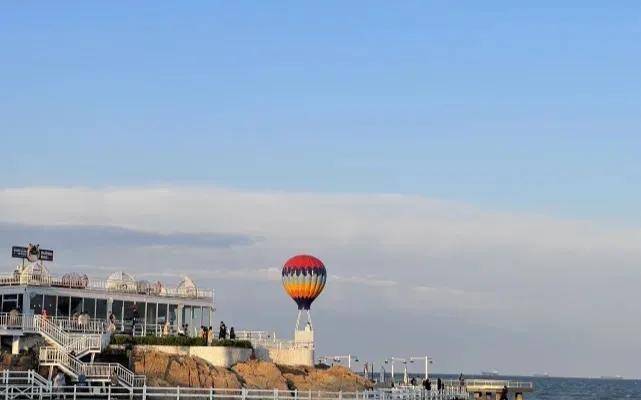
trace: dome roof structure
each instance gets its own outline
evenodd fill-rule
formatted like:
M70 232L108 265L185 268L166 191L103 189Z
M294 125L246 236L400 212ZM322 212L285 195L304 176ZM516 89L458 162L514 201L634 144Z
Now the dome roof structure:
M136 281L133 276L122 271L118 271L113 273L109 276L107 280L106 285L107 290L118 291L124 291L128 292L132 291L136 291L137 287Z
M177 287L177 292L181 294L192 295L196 295L197 293L197 287L193 280L187 276L184 276L184 277L179 283Z
M51 280L51 276L49 272L44 263L40 262L34 262L36 263L31 263L23 267L18 267L15 273L19 278L21 284L32 284L36 283L45 284L49 284Z

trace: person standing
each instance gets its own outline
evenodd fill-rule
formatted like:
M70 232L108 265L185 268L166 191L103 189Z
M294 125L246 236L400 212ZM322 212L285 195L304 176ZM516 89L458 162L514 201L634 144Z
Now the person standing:
M226 329L226 327L223 321L221 321L219 331L219 339L222 340L226 339L227 334Z
M231 327L230 329L229 336L230 340L234 340L236 339L236 335L234 329L234 327Z
M441 379L440 376L437 380L437 388L438 392L442 392L443 388L443 384Z

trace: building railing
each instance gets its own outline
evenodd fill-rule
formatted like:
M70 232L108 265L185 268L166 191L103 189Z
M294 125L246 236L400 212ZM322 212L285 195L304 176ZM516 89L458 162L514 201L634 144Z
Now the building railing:
M240 330L236 332L236 339L241 340L247 340L251 342L254 347L259 347L283 349L302 348L313 348L313 343L297 342L292 340L280 339L277 338L275 333L271 333L264 331L258 331Z
M118 293L142 294L163 297L171 297L197 299L211 299L213 303L214 291L210 289L186 288L187 289L169 288L162 285L123 281L115 281L104 279L91 278L84 276L78 278L56 277L49 275L39 274L17 273L12 275L0 275L0 286L17 286L21 285L38 286L45 286L76 289L86 289Z
M64 330L68 332L93 333L103 334L106 330L106 320L93 318L88 319L68 317L49 317L50 320Z

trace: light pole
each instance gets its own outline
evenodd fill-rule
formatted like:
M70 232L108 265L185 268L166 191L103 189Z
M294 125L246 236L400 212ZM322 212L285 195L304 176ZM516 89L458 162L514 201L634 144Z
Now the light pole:
M424 360L425 362L425 379L427 380L429 377L429 365L433 363L433 359L428 356L423 356L419 357L410 357L409 359L412 364L415 360Z
M392 383L396 382L395 381L394 364L396 362L401 362L405 365L404 378L406 381L407 371L407 364L408 360L404 358L396 357L388 357L390 358L384 360L385 365L386 364L391 364L391 373Z
M321 360L325 360L326 361L331 359L332 360L336 362L340 363L342 359L346 359L348 363L348 367L351 371L351 366L352 360L355 362L359 362L358 357L354 355L350 354L346 355L330 356L327 356L321 357Z

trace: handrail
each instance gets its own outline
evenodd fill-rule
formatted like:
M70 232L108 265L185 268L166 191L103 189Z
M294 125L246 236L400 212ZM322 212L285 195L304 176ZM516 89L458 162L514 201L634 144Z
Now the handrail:
M524 382L505 380L496 380L474 379L465 379L465 386L470 387L476 386L481 387L501 388L505 385L507 388L511 388L518 389L516 388L533 389L533 382Z
M68 333L55 323L40 315L33 315L34 327L37 332L49 336L51 339L68 352L72 351L79 355L91 351L101 351L102 337L98 334L90 334L72 335Z

